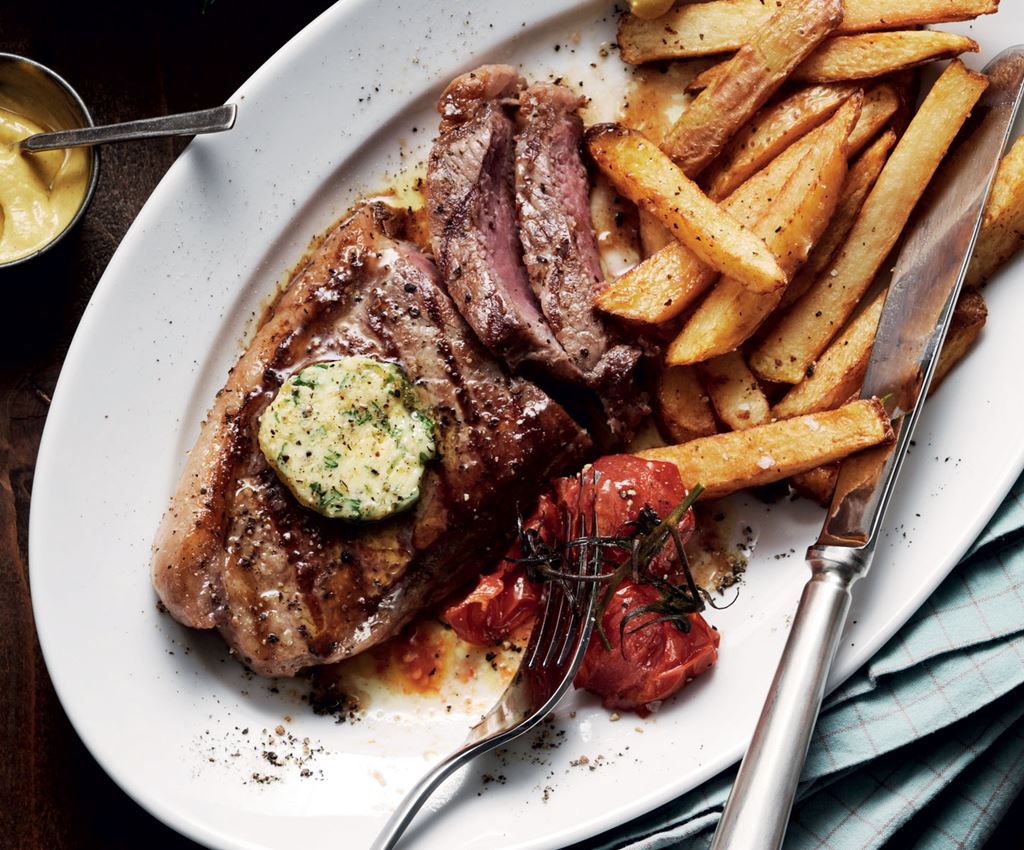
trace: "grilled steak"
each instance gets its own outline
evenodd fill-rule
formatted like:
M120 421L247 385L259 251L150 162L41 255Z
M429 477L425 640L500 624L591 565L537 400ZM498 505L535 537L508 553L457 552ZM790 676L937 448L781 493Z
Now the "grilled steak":
M522 129L516 140L515 162L517 218L529 280L555 336L581 374L586 385L597 391L604 402L613 434L630 430L649 410L633 388L633 372L641 353L636 347L614 344L610 330L591 304L606 285L590 216L588 179L580 154L582 123L577 111L585 101L563 86L539 82L520 94Z
M340 660L389 637L422 608L445 595L501 553L511 532L514 504L531 505L550 477L578 467L589 447L589 438L554 401L532 384L507 375L481 348L440 285L434 266L418 249L397 239L402 216L379 203L362 207L332 232L296 275L231 373L205 421L155 541L153 579L161 599L176 619L192 627L217 628L246 665L263 675L293 675L303 667ZM307 365L347 355L366 355L400 364L434 412L440 458L428 467L415 509L380 522L363 525L328 519L301 507L268 466L257 444L258 418L284 380Z
M590 389L599 399L580 397L583 407L602 407L607 443L614 444L629 436L636 424L650 411L644 398L634 391L633 373L641 353L633 347L615 344L606 326L590 305L605 284L589 212L589 188L579 149L582 126L577 111L581 100L561 86L539 84L524 91L524 80L510 66L484 66L453 80L437 104L442 117L439 136L431 151L427 175L428 219L434 255L456 305L483 343L514 370ZM509 109L521 104L524 128L517 139Z
M485 66L455 79L446 89L437 105L442 117L439 137L431 150L427 175L428 219L435 259L458 309L486 347L516 370L526 364L540 364L546 371L571 379L576 370L553 334L533 294L522 263L513 196L514 123L508 113L524 83L515 70L508 66Z

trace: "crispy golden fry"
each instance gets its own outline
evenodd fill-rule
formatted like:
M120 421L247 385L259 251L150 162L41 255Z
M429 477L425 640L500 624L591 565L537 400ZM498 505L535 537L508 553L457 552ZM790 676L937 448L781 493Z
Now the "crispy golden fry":
M680 63L676 63L665 69L638 68L628 86L621 124L644 134L651 141L659 144L689 100L684 93L685 86L694 74ZM639 228L643 259L650 257L666 245L675 241L671 233L653 216L641 210Z
M705 388L720 421L733 430L743 430L770 422L769 403L757 380L747 366L743 357L739 352L731 352L702 363L699 369Z
M666 136L661 148L691 177L695 177L714 160L737 131L772 95L838 24L842 17L842 0L790 0L779 10L722 66L723 72L689 106Z
M884 302L885 293L881 292L872 302L832 343L815 365L813 373L797 384L772 409L773 418L786 419L837 407L859 391L868 364Z
M976 41L967 37L945 32L923 30L919 31L887 32L837 37L828 41L793 72L793 80L822 83L866 79L905 70L927 62L954 57L966 52L978 52L980 48Z
M617 41L624 61L635 64L660 60L705 56L739 50L769 19L776 5L757 0L715 0L702 3L684 3L655 20L643 20L631 15L624 16L620 22ZM845 0L843 21L836 31L836 35L904 28L920 25L966 20L998 11L998 0Z
M980 293L975 290L963 290L954 312L949 330L944 343L929 392L929 397L934 393L952 368L964 357L976 340L987 318L987 309ZM839 463L831 463L792 477L790 482L797 493L826 507L831 503L839 470ZM823 358L816 375L822 369Z
M955 365L966 355L976 340L987 320L988 310L981 293L974 289L967 289L962 291L952 317L950 327L943 345L930 388L930 393L935 392Z
M1014 144L1000 164L985 211L982 226L965 283L966 286L976 287L987 281L997 269L1024 245L1024 136Z
M833 259L847 237L866 198L886 162L889 152L896 141L896 134L890 130L881 136L852 164L841 192L839 203L826 229L812 251L807 261L786 289L777 310L785 310L808 290Z
M622 275L599 296L596 302L598 308L627 320L656 324L673 318L692 305L718 277L718 273L699 260L680 243L674 241L649 259ZM825 128L819 127L791 146L743 184L722 203L722 207L742 224L751 227L774 202L805 155L819 143ZM899 97L892 85L884 83L871 88L865 96L860 116L847 141L848 157L852 156L882 128L899 106Z
M797 383L846 322L896 242L910 214L956 134L987 85L986 77L970 71L957 59L938 79L883 169L834 263L776 324L749 358L752 370L763 380Z
M820 126L789 147L760 171L746 181L740 189L723 202L723 206L742 221L746 214L745 208L753 199L772 198L777 196L799 162L820 143L824 130ZM847 141L847 159L856 155L884 126L899 107L899 96L895 88L887 82L873 88L866 93L859 118Z
M899 72L933 61L954 57L966 52L978 52L979 46L973 39L955 34L930 30L873 33L832 38L827 40L792 73L790 79L801 82L824 83L869 79ZM687 87L688 92L701 92L721 83L722 78L731 74L729 63L733 60L727 60L698 75Z
M803 88L778 102L765 107L739 132L704 176L709 196L716 200L727 197L740 185L797 140L819 126L833 114L839 106L857 90L856 84L830 84Z
M805 259L831 218L847 173L846 140L858 117L862 96L858 93L848 100L824 126L819 142L805 156L782 191L753 228L765 241L780 260L786 273L791 275ZM673 365L699 362L733 350L752 335L778 304L785 290L779 289L769 293L756 293L727 277L723 277L696 310L667 350L666 361Z
M632 15L624 15L619 22L617 41L623 61L634 64L666 59L705 56L738 50L754 33L770 19L773 9L757 0L716 0L716 2L695 4L687 3L681 4L657 20L644 20Z
M702 262L682 244L676 242L666 246L622 275L598 296L595 303L599 309L627 320L649 323L664 322L679 314L697 299L719 276L718 272Z
M683 481L688 487L700 483L705 487L701 499L717 498L744 488L767 484L842 458L854 452L890 441L893 435L890 423L882 405L877 399L855 401L836 410L696 439L684 444L639 452L639 457L676 463Z
M598 308L627 320L656 324L674 318L695 302L698 297L720 276L717 271L700 260L680 242L672 238L671 243L659 249L645 260L623 274L599 295L595 302ZM761 191L755 196L749 195L742 187L721 207L745 226L752 227L773 199Z
M655 391L656 405L655 411L660 431L672 442L686 442L693 439L714 434L717 430L709 399L694 370L688 367L664 368L659 375Z
M839 463L830 463L807 471L792 477L790 483L795 491L802 496L816 502L823 507L828 507L831 503L839 471Z
M894 29L922 25L967 20L983 15L996 13L1000 0L898 0L845 0L844 19L840 29L843 34Z
M606 124L590 127L585 135L591 155L621 193L645 210L654 214L671 230L674 236L704 262L721 272L735 277L755 291L770 291L785 285L787 278L776 260L762 240L741 225L712 201L654 145L639 133L617 125Z

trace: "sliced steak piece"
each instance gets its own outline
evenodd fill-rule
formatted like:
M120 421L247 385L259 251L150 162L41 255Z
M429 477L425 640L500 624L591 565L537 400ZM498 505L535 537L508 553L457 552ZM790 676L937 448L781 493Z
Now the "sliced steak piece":
M628 431L647 413L646 402L634 391L633 372L641 353L637 348L615 342L614 335L593 306L594 299L606 286L590 215L588 178L580 153L582 121L577 111L585 101L560 84L537 83L520 94L521 129L515 147L515 174L517 217L529 282L555 335L589 387L597 391L605 405L613 433Z
M531 505L551 477L577 468L590 448L589 438L557 404L531 383L507 375L482 349L446 294L429 259L411 244L396 240L402 216L379 203L361 208L330 234L295 276L234 368L204 423L154 545L153 580L160 597L175 619L192 627L217 628L241 659L257 673L276 676L347 657L389 637L421 609L447 594L502 552L513 530L515 504ZM257 443L258 418L285 379L305 366L347 355L365 355L400 364L434 412L440 458L427 467L418 504L409 512L369 525L328 519L301 507L268 466Z
M506 110L515 104L524 81L512 67L499 65L483 67L454 79L443 93L437 107L442 116L439 136L430 153L427 176L428 221L435 258L456 306L487 348L517 370L526 364L538 364L545 371L567 379L575 377L573 365L552 332L532 292L522 263L513 192L514 123Z

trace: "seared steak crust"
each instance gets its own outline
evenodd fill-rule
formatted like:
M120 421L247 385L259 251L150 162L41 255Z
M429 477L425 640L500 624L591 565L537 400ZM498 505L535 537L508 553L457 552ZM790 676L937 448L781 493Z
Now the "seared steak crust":
M589 183L581 155L582 121L577 111L585 101L560 84L537 83L520 94L522 128L516 140L515 167L517 217L529 282L557 339L583 377L583 382L602 397L613 433L629 432L648 411L645 401L633 387L633 373L641 352L635 347L615 343L613 333L592 305L596 297L606 287L589 208Z
M445 595L501 553L509 536L516 502L529 506L550 477L578 467L590 446L587 436L556 403L530 383L508 376L480 347L439 283L433 264L412 245L396 240L401 216L381 204L363 206L334 230L295 276L216 397L160 528L154 549L153 579L161 599L176 619L192 627L217 628L245 663L260 675L293 675L303 667L337 661L392 636L419 610ZM257 444L258 418L286 377L308 365L346 355L368 355L400 364L431 408L437 424L440 459L427 467L418 504L411 511L375 524L356 524L327 519L301 507L269 468Z
M455 79L444 92L437 107L442 116L440 132L429 157L427 177L428 218L434 255L455 304L485 346L516 370L528 363L539 363L545 371L570 379L576 372L551 330L531 290L521 258L513 194L514 123L506 110L514 104L524 80L510 66L485 66Z

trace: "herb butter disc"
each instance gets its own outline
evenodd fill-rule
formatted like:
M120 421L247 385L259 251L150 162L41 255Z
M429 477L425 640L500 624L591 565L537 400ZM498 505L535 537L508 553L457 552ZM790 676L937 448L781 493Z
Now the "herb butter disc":
M285 381L259 420L258 443L269 464L300 503L328 517L355 520L379 520L406 509L416 502L426 463L437 454L431 418L421 410L415 390L398 366L359 356L351 356L306 367Z

